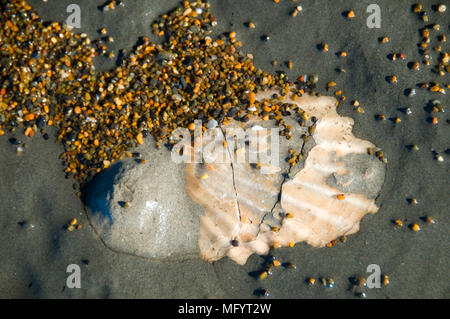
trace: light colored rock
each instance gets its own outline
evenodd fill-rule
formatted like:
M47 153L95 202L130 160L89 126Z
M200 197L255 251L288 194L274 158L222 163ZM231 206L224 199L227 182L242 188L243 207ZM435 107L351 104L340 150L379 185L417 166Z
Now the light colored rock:
M153 143L147 140L145 145L137 149L146 160L145 164L138 163L135 159L131 158L116 163L101 174L90 184L86 196L86 204L91 224L106 245L113 250L144 257L157 258L164 258L190 256L198 256L199 218L201 210L189 197L186 191L184 173L183 175L184 164L176 164L171 159L170 152L165 148L156 149ZM123 207L125 202L129 202L129 207Z
M304 241L315 247L322 247L331 241L345 235L353 234L359 230L360 221L366 214L378 212L378 208L375 203L375 198L379 193L385 177L385 166L374 156L368 156L368 148L374 149L375 145L368 141L356 138L352 133L354 121L350 118L341 116L336 112L335 101L334 97L316 97L306 96L294 101L287 99L288 102L295 103L311 116L318 118L315 130L312 136L316 144L309 152L302 170L297 173L294 178L283 185L281 192L281 207L292 214L292 218L285 219L278 233L273 238L275 242L282 246L286 246L292 243Z
M266 215L270 213L278 199L279 189L281 182L281 177L278 170L271 174L261 174L260 170L251 167L246 159L242 163L236 155L248 155L248 147L238 148L231 147L232 142L224 146L223 142L225 137L219 132L221 140L217 140L216 147L218 155L224 153L229 154L227 163L198 164L194 163L187 164L185 172L188 183L187 190L192 199L204 207L205 215L200 217L201 223L199 247L203 258L210 261L215 261L227 255L240 264L244 264L250 254L256 251L265 252L268 248L267 244L261 242L261 247L255 240L260 230L260 225ZM237 121L223 128L237 127ZM205 140L204 145L209 144Z
M316 247L322 247L339 236L352 234L358 231L360 220L367 214L376 212L375 198L378 194L384 181L385 167L377 158L367 155L368 149L376 147L371 143L357 138L352 134L353 119L339 116L335 106L336 101L333 97L315 97L306 95L294 101L287 97L282 101L295 104L309 116L317 119L314 125L315 129L308 130L312 137L304 144L299 137L304 130L297 124L290 124L297 135L288 142L283 138L280 139L280 154L286 155L288 144L307 158L289 170L281 157L278 169L274 167L271 174L262 174L247 163L209 164L211 172L206 180L201 178L208 167L202 164L187 164L186 169L188 191L192 198L205 209L205 216L201 216L200 239L200 249L202 257L209 261L215 261L226 255L239 264L243 265L252 253L266 254L271 246L277 247L288 246L303 241ZM277 91L270 91L257 94L257 99L269 98ZM290 172L292 180L282 178L282 173ZM232 155L236 150L228 149Z
M254 253L265 254L269 248L269 242L259 234L267 234L271 228L278 226L281 222L278 203L281 186L284 180L284 174L288 172L289 166L284 160L288 154L291 147L301 147L303 143L299 136L307 132L307 128L293 126L293 137L290 141L278 138L278 132L274 132L279 150L277 154L278 160L272 158L276 163L271 163L258 161L259 169L249 163L250 153L254 153L258 156L267 150L271 150L271 138L266 138L273 135L271 130L275 125L274 121L264 121L253 119L246 123L233 121L217 130L218 139L215 140L215 149L217 154L228 154L227 163L213 161L209 164L190 163L186 165L186 176L188 192L192 199L204 208L205 214L200 219L201 228L199 245L202 257L209 261L215 261L226 255L239 264L244 264L249 256ZM232 139L233 133L235 128L242 128L247 134L242 145ZM255 134L256 130L261 137L257 147L251 148L250 135ZM210 143L210 140L203 139L203 149ZM227 143L225 148L223 143L225 139Z

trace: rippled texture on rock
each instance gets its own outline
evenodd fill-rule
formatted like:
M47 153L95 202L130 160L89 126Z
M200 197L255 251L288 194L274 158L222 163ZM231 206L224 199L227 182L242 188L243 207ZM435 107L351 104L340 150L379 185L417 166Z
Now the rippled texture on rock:
M251 253L266 254L272 245L287 246L293 243L304 241L316 247L322 247L339 236L352 234L358 231L360 221L367 213L375 213L378 209L375 203L375 198L379 192L384 181L385 167L379 160L367 154L368 149L376 147L370 142L356 138L351 131L354 123L351 118L339 116L336 111L336 100L331 97L320 97L304 96L295 100L287 98L283 102L295 104L310 116L317 119L312 136L315 144L308 153L302 169L290 180L282 181L281 169L275 169L273 174L263 175L248 163L212 164L188 164L186 170L188 191L192 198L205 209L205 216L201 216L199 246L203 258L210 261L217 260L226 255L239 264L244 264ZM259 93L258 99L270 98L275 91ZM202 179L204 173L209 168L208 179ZM286 143L283 138L279 140L281 144Z
M305 241L313 246L322 247L331 241L343 235L349 235L358 231L360 221L366 214L378 212L378 208L375 204L375 197L379 192L384 181L385 167L377 158L367 155L368 148L376 148L371 142L356 138L352 133L353 119L340 116L336 111L336 99L329 97L323 97L315 98L308 95L295 101L287 100L292 103L296 103L308 114L317 118L315 130L312 136L316 144L308 154L303 169L295 175L294 179L284 184L281 193L281 205L284 210L292 214L293 218L285 219L281 228L275 239L281 245L287 245L291 242ZM339 183L334 187L330 186L327 180L331 176ZM354 169L359 167L359 171Z
M199 246L202 257L210 261L217 260L227 255L240 264L244 264L248 257L255 252L262 254L269 249L268 243L258 237L261 225L266 215L271 213L273 208L278 200L281 177L280 170L274 167L272 174L262 174L260 170L253 167L246 160L242 162L237 158L237 154L249 152L248 148L236 148L233 143L228 143L224 146L225 136L219 131L221 138L217 143L218 153L227 154L228 163L220 163L202 164L190 163L186 165L187 189L192 199L205 208L205 214L200 219L200 235ZM229 127L237 126L236 121L235 123Z

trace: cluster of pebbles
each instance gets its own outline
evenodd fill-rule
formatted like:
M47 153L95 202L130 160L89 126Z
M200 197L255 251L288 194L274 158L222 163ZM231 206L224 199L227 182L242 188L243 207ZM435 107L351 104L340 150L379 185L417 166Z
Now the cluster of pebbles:
M135 51L124 57L120 66L108 72L96 73L92 59L102 53L86 35L73 33L68 26L57 23L45 24L24 0L13 0L0 4L0 110L0 136L7 131L23 131L26 136L33 137L38 131L48 139L47 126L55 126L58 131L57 140L63 143L65 151L61 156L67 174L82 184L118 160L131 156L131 148L143 143L145 136L153 135L158 143L163 143L173 130L179 127L193 128L193 120L202 120L204 124L213 119L224 125L233 119L245 122L252 116L258 116L265 120L275 120L281 129L281 135L290 138L290 128L284 125L283 116L290 115L289 104L256 101L255 96L257 92L275 87L280 88L280 97L287 96L295 98L307 94L314 94L314 83L304 76L293 84L283 74L271 75L255 67L251 56L239 52L241 42L237 40L234 32L212 39L212 29L217 23L215 17L210 14L208 2L185 2L170 13L162 15L159 21L152 24L153 32L163 38L162 44L155 44L145 37L140 40Z

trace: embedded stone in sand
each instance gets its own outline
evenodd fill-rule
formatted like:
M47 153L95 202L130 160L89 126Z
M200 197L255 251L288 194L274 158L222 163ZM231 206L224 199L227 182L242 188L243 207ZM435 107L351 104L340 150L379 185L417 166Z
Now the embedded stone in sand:
M144 145L138 149L147 162L143 164L130 158L115 164L97 176L86 191L86 205L90 221L95 230L107 247L113 250L143 257L158 258L166 258L190 256L198 256L199 220L201 209L187 195L183 170L183 166L175 163L171 160L170 152L165 149L156 149L154 145Z

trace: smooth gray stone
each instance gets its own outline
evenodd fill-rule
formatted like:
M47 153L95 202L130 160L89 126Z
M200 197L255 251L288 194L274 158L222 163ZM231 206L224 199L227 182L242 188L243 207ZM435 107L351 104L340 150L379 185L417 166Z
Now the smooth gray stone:
M137 149L147 161L143 165L137 160L130 158L116 163L101 174L88 186L86 200L88 215L92 225L105 244L113 250L139 256L162 259L172 257L179 257L198 254L199 218L201 210L190 198L185 190L184 164L177 164L172 161L168 150L164 148L158 149L148 144ZM129 206L125 207L127 201Z

